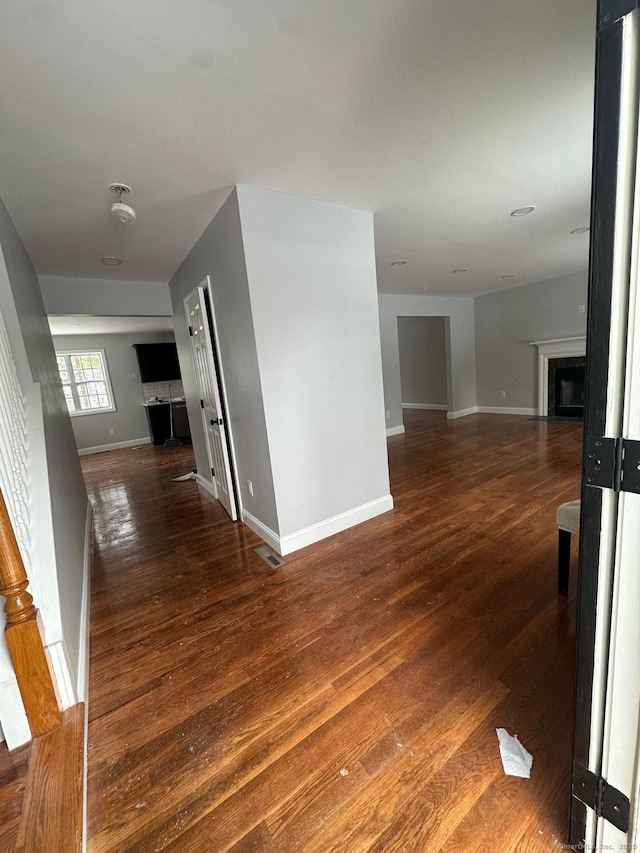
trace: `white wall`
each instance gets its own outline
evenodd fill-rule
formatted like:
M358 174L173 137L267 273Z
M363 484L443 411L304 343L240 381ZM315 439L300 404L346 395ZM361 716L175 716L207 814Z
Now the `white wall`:
M578 313L578 307L587 303L588 272L578 273L482 296L475 298L476 346L478 405L490 407L518 407L537 410L537 348L530 346L533 341L578 337L586 334L586 313ZM500 391L506 391L505 399L500 396Z
M238 480L242 505L247 507L249 496L246 480L251 477L254 487L254 497L251 501L251 513L267 528L278 531L278 522L257 354L236 191L233 191L175 274L170 283L176 337L197 469L201 476L211 479L190 345L182 300L210 274L229 401L229 416L239 463Z
M446 297L379 294L379 301L385 405L388 415L386 422L388 431L402 429L402 401L398 333L398 317L413 316L431 316L444 317L448 319L447 341L448 407L450 416L456 416L476 406L475 372L476 368L474 315L474 300L470 297Z
M84 314L102 316L171 316L172 310L168 284L164 282L77 278L54 276L39 276L46 313L54 315Z
M195 383L182 299L210 274L229 401L229 416L236 449L243 519L263 533L273 546L286 553L390 508L383 402L372 223L371 214L246 187L236 187L170 282L177 340L187 401L195 402ZM191 421L195 447L205 449L202 429L197 416ZM248 494L247 479L253 482L254 496Z
M390 508L374 250L373 219L370 213L240 185L237 189L262 390L277 505L280 538L294 537L341 514L354 514L365 505L376 504L379 512Z
M85 650L83 631L85 581L85 529L88 503L74 438L59 379L53 346L37 276L29 258L5 208L0 201L0 242L6 265L6 274L0 275L0 309L6 324L21 386L26 397L33 397L34 383L39 383L42 399L41 431L46 455L46 470L33 472L29 486L36 506L46 506L53 531L53 552L42 553L38 565L40 575L34 585L40 591L35 602L41 611L47 644L63 643L72 680L77 684ZM35 529L33 535L36 540L42 531Z
M101 349L105 352L116 408L114 412L87 414L70 418L78 449L107 446L138 440L148 440L150 436L147 418L143 404L144 400L143 389L139 374L139 368L133 344L174 342L174 334L170 333L151 333L55 336L53 340L56 352L83 351ZM110 427L116 430L115 437L109 434Z
M398 333L402 400L403 406L417 405L447 407L447 339L445 317L398 317Z

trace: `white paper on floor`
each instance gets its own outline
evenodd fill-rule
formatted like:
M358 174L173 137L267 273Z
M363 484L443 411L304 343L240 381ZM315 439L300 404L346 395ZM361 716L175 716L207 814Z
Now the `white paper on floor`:
M498 738L501 757L505 774L525 778L530 778L530 772L533 761L533 757L523 746L518 739L516 735L512 736L503 728L497 728L496 731Z
M172 479L173 482L185 481L193 479L196 479L196 473L194 472L190 472Z

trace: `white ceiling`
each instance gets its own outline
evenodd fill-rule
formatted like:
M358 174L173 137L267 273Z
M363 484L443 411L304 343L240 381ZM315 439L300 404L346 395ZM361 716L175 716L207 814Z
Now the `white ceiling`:
M475 294L574 272L587 267L588 235L570 235L571 229L588 224L595 17L595 0L182 0L174 3L142 0L6 0L0 32L0 192L40 274L167 281L237 182L373 211L380 291L404 293ZM109 218L110 182L130 183L138 221L127 228ZM515 219L508 212L525 204L538 207L531 216ZM98 260L107 255L121 257L121 267L105 267ZM390 267L392 259L408 260L407 265Z

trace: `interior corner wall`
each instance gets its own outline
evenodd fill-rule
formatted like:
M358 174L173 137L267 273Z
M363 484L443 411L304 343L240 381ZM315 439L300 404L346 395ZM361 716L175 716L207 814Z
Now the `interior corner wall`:
M169 332L145 333L105 334L55 336L53 340L56 352L104 350L116 409L111 412L84 414L70 418L78 450L139 440L148 441L150 437L148 422L143 404L144 396L134 344L166 343L175 341L173 333ZM110 429L116 429L114 437L108 433Z
M444 317L448 323L445 332L447 340L448 403L449 415L455 415L476 407L476 393L475 376L476 366L474 312L473 297L447 297L380 294L379 299L385 406L387 413L386 425L388 430L402 428L402 402L398 328L398 317Z
M84 552L87 511L87 496L74 438L57 368L54 350L37 275L5 207L0 200L0 243L6 266L7 279L0 277L0 308L4 317L21 385L26 396L31 393L34 382L39 384L42 397L44 442L46 453L49 493L38 496L50 506L53 529L55 557L42 561L40 584L43 597L35 602L41 611L47 643L63 641L67 650L72 679L76 684L84 640L81 634L83 616ZM42 484L33 481L29 488L35 492Z
M386 447L372 214L335 205L239 185L237 189L258 358L281 539L291 538L287 550L300 546L302 531L324 529L314 540L327 535L329 520L341 517L351 527L362 507L378 507L373 515L391 508Z
M167 282L77 278L62 276L40 276L40 284L46 313L52 315L140 316L170 316L172 312L169 288Z
M398 317L398 331L402 400L403 406L415 404L419 406L448 406L445 317Z
M170 289L173 307L173 321L198 472L207 479L211 479L199 401L183 300L209 274L219 335L219 346L224 367L230 419L238 465L237 478L242 506L247 507L255 519L277 535L279 530L261 385L237 196L235 188L171 280ZM246 479L252 479L254 496L249 495Z
M489 407L511 407L537 410L537 348L529 345L535 341L577 337L586 335L586 313L578 313L578 307L587 305L588 274L586 270L579 273L542 281L481 296L475 298L476 350L478 406ZM506 397L499 396L501 391L506 391Z

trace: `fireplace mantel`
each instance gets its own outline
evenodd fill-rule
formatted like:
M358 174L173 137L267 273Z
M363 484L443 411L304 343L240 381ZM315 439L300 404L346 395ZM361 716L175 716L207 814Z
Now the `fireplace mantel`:
M577 357L586 356L586 337L568 338L531 342L530 346L538 347L538 413L541 417L547 414L548 387L548 360L556 358Z

